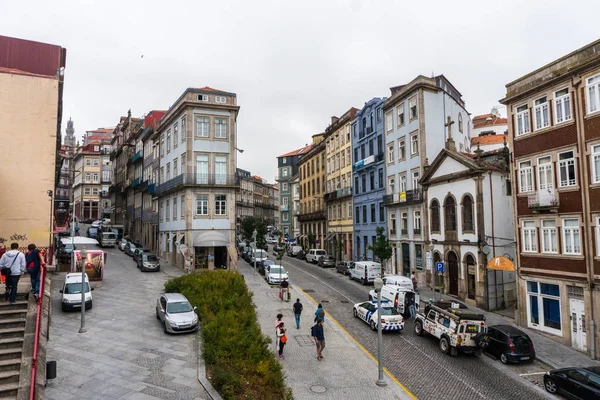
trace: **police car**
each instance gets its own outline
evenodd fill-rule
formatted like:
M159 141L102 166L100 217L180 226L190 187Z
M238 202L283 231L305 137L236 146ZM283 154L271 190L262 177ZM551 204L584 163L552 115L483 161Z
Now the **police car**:
M390 301L385 300L380 303L382 303L381 317L382 321L382 331L396 331L400 332L404 327L403 318ZM377 330L377 316L378 304L377 300L372 300L370 301L358 303L353 306L353 313L354 317L362 319L365 322L370 325L373 330Z

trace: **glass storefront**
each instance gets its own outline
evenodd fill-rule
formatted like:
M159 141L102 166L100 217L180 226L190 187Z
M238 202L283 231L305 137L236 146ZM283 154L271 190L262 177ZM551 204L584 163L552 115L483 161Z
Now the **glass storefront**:
M533 281L527 281L527 317L529 327L557 335L562 336L561 316L560 289L559 285L552 284Z

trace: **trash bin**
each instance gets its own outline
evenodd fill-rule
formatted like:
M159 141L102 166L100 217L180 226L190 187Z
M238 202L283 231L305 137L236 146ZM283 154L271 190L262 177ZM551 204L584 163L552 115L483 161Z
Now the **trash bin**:
M55 361L47 361L46 366L46 378L47 380L51 379L55 379L57 375L57 362Z

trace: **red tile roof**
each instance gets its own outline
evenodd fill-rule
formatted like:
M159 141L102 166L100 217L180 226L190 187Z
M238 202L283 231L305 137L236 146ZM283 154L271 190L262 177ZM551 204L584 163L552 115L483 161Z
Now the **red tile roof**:
M290 152L279 156L277 158L294 156L295 155L300 155L305 153L309 151L313 146L312 144Z
M480 128L488 126L501 125L507 125L507 118L497 117L490 114L485 114L483 115L475 116L472 120L474 128ZM487 119L490 118L490 120Z
M490 135L475 137L471 139L471 146L476 146L477 144L482 145L500 144L504 142L505 140L508 144L508 135L502 135Z

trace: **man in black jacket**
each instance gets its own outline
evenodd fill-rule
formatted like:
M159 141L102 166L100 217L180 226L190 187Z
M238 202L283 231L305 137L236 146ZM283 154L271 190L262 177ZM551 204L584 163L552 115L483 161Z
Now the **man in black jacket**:
M301 303L299 297L296 302L293 306L293 310L294 312L297 329L300 329L300 321L301 313L303 310L303 306Z

